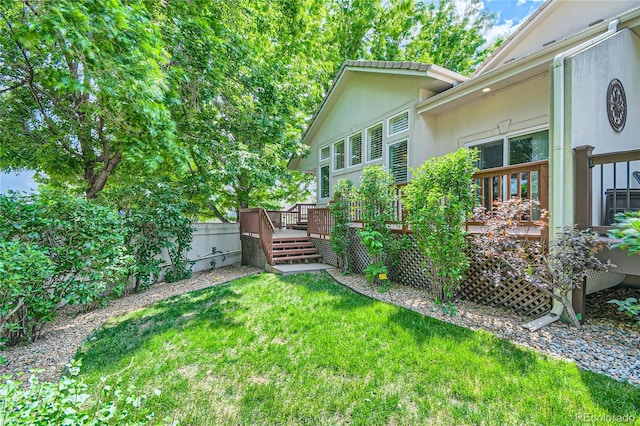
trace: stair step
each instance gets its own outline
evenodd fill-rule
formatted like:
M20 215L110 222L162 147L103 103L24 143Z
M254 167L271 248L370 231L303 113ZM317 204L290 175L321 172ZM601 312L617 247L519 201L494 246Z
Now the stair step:
M314 248L314 247L313 243L309 242L302 242L298 243L285 243L273 244L273 250L278 249L297 248Z
M298 260L313 259L317 259L322 257L322 255L318 254L314 255L296 256L286 257L282 257L274 258L274 263L279 263L289 261Z
M310 242L309 238L307 236L304 236L300 237L277 237L272 240L273 244L280 243L287 243L300 242L307 243L305 242Z
M273 251L273 256L285 256L301 254L317 254L318 250L314 248L306 248L308 249L291 250L287 250Z

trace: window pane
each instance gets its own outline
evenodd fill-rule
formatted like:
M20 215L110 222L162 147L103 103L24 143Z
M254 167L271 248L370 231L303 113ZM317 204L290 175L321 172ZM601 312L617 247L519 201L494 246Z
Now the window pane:
M503 141L497 141L481 145L476 147L479 151L479 163L478 167L481 169L485 169L503 166Z
M392 135L404 131L408 130L409 126L409 113L410 112L406 111L394 117L389 120L389 134Z
M328 165L320 168L320 180L319 184L320 190L320 197L323 198L328 198L329 196L329 167Z
M548 147L549 143L548 138L548 130L543 131L528 135L509 139L509 160L511 165L538 161L548 159Z
M330 146L326 146L322 148L321 147L320 156L320 161L327 160L330 158Z
M367 130L368 156L368 161L370 161L382 158L382 124L380 124Z
M395 183L407 182L407 140L400 142L389 146L389 167Z
M354 135L349 138L350 154L350 161L349 165L352 166L361 164L362 160L362 133L357 133L359 134Z
M344 141L339 141L341 142L336 142L334 145L334 170L344 169Z

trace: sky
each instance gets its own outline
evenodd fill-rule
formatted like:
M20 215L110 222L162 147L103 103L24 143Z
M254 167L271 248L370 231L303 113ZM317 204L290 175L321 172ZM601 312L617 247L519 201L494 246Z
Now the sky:
M541 6L544 0L481 0L484 6L484 10L491 12L495 15L495 21L494 26L485 36L490 43L501 35L508 35L517 29L517 27L521 24L534 12ZM457 4L462 5L466 2L463 0L456 0Z
M542 4L544 0L482 0L484 10L491 12L495 15L495 20L494 27L488 31L485 37L490 44L493 40L502 35L508 35L514 31L522 23ZM36 187L36 183L32 179L32 173L28 173L17 175L14 174L4 175L0 172L0 193L4 193L8 189L23 191L28 191ZM459 9L464 9L467 0L455 0L456 4Z

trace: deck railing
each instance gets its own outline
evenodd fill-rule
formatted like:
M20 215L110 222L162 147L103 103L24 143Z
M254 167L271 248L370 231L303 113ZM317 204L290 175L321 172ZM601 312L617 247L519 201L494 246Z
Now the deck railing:
M241 209L239 214L240 222L240 231L241 235L250 235L259 238L260 244L265 254L267 261L270 265L274 265L273 256L273 237L275 230L274 226L266 211L262 208L254 208L252 209Z
M473 181L476 186L476 204L488 211L492 209L495 202L499 200L506 200L516 197L537 203L532 203L530 211L522 219L522 227L535 227L539 216L540 209L548 210L548 160L530 163L480 170L473 175ZM473 218L466 226L482 225Z
M477 186L476 196L478 205L489 209L497 199L506 199L517 196L524 199L537 201L538 205L533 207L523 220L523 227L535 229L540 209L548 209L548 162L545 160L536 162L484 170L480 170L473 175L473 180ZM309 209L308 234L314 234L326 238L330 233L333 222L328 208ZM402 202L402 196L405 184L396 185L396 198L393 205L394 213L394 218L388 225L394 233L408 233L412 232L406 220L407 213ZM362 213L360 204L356 201L351 201L348 206L350 214L350 221L355 227L362 223ZM469 221L467 227L481 226L481 222Z
M615 214L627 211L640 211L640 149L593 155L593 146L581 146L574 149L575 173L575 222L582 228L592 228L600 234L605 234L611 228L614 221Z
M268 215L272 222L275 228L282 229L288 228L292 225L307 223L308 210L315 207L315 204L308 204L298 203L285 211L281 211L271 210L267 211Z

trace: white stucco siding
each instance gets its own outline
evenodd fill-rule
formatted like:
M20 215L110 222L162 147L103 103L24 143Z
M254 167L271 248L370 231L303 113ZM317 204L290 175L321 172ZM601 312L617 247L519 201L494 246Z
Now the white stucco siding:
M431 132L423 131L423 138L416 141L415 152L412 163L419 165L430 157L446 154L468 144L492 139L533 129L547 128L549 121L549 72L529 80L486 95L481 99L438 115L423 114L421 126L432 128Z
M608 153L634 149L640 149L640 39L631 31L624 29L611 37L568 59L568 75L570 79L570 89L566 135L572 148L583 145L595 146L594 154ZM625 126L621 132L615 132L608 120L606 99L608 86L613 79L618 79L624 87L627 103L627 117ZM593 168L593 207L592 216L595 224L600 224L605 205L600 188L609 189L614 187L613 165L604 165L602 171L603 179L600 178L600 166ZM619 163L616 168L616 188L626 188L628 179L630 188L640 188L640 184L628 174L640 169L640 161L631 162L628 171L626 163Z
M325 109L314 125L313 133L307 135L306 141L310 147L309 157L300 160L298 168L318 173L319 166L328 162L319 160L319 148L332 145L336 141L345 140L355 133L362 132L363 159L360 165L349 167L347 154L345 151L345 167L341 170L333 170L333 150L330 160L330 192L332 196L335 183L341 179L348 179L358 185L363 167L367 165L378 164L387 165L389 144L406 139L411 140L421 129L415 129L415 104L419 101L420 87L420 80L417 76L390 75L381 73L355 72L341 86L341 91L333 94L335 100L325 105ZM366 130L379 123L383 123L383 146L381 159L368 162L366 158L367 140ZM388 119L396 114L409 110L409 130L393 136L388 136ZM325 204L327 199L317 198L318 204ZM410 148L408 158L412 156ZM345 143L346 152L349 144Z
M590 145L595 147L594 154L620 151L640 148L640 40L629 29L624 29L611 37L569 58L568 63L570 83L570 102L568 110L571 126L568 130L571 140L571 146ZM625 90L628 107L628 114L625 127L621 132L614 131L608 120L606 98L608 85L614 79L620 80Z

